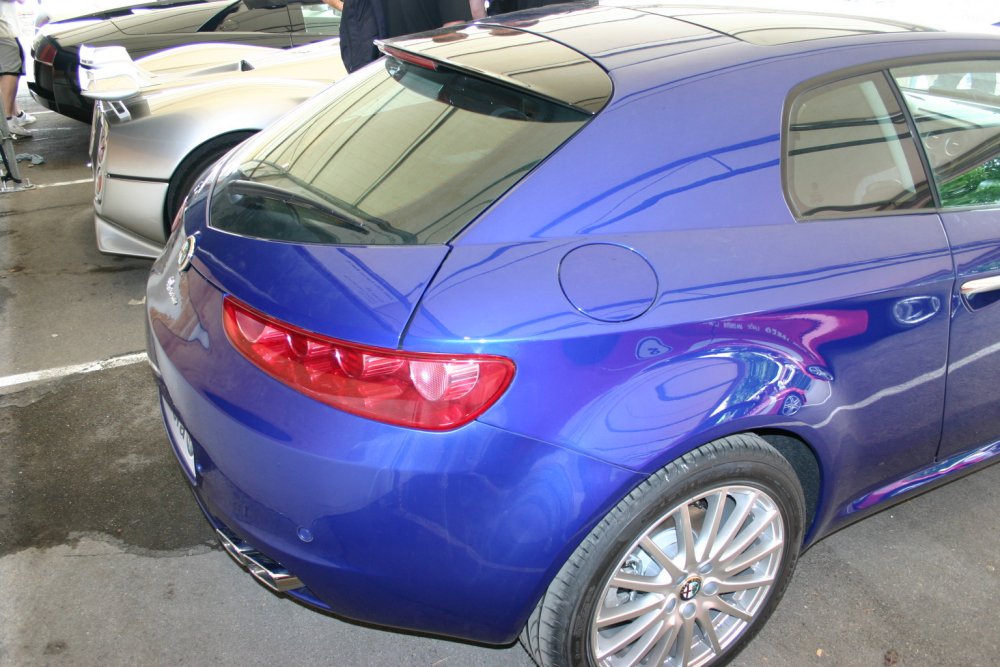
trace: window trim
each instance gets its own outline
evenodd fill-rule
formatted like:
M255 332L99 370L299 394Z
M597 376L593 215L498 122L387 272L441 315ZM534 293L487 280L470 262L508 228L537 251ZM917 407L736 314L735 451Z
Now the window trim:
M961 206L945 206L942 201L942 197L935 173L917 127L916 121L905 102L902 98L902 104L913 134L918 140L918 145L925 163L929 180L934 186L933 192L935 204L935 210L942 214L947 213L982 210L986 211L1000 209L1000 201L984 204L972 204ZM891 73L891 69L905 67L918 67L922 65L938 65L953 62L984 61L991 61L997 63L996 71L1000 74L1000 51L988 55L980 54L963 58L932 59L908 65L894 65L886 69L888 79L895 89L898 97L903 98L903 93Z
M1000 72L1000 49L989 51L957 51L889 59L850 67L809 79L793 87L786 96L782 109L780 159L782 195L789 211L796 223L810 223L814 222L908 215L938 214L976 210L1000 209L1000 203L989 205L973 205L961 207L942 207L938 185L912 115L899 87L891 74L891 70L896 68L974 60L992 60L997 62ZM881 74L892 92L910 131L910 139L915 145L920 164L929 185L931 198L928 207L846 213L842 216L831 216L819 217L803 216L794 204L790 192L788 170L791 113L795 101L805 93L839 82L862 76L872 76Z

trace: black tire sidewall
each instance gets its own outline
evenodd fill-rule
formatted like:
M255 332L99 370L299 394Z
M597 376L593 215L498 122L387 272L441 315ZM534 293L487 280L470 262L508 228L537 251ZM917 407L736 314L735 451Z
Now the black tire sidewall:
M597 604L609 578L637 537L653 523L684 500L721 485L740 485L758 489L768 494L779 505L785 538L785 545L779 572L763 606L741 635L713 665L723 665L737 654L758 632L779 602L797 561L804 523L804 502L797 478L777 452L761 452L754 450L729 450L712 454L690 462L680 460L662 470L620 504L621 513L611 512L595 530L603 532L596 540L593 554L576 573L575 603L570 613L567 653L571 665L594 665L590 654L591 628Z

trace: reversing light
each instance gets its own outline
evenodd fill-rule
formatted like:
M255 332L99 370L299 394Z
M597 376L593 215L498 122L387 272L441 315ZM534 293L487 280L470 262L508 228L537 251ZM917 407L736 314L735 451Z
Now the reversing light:
M229 340L243 356L277 380L317 400L346 412L390 424L434 431L454 429L474 420L497 401L511 383L515 368L512 361L502 357L482 355L451 355L406 352L345 342L315 334L271 318L228 296L224 300L224 326Z

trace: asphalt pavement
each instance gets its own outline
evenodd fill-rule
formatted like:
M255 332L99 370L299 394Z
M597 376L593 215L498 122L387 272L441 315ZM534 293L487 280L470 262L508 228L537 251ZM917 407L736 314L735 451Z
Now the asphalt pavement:
M100 255L94 246L87 150L89 127L39 109L25 96L21 103L38 116L36 138L17 142L16 151L42 155L46 163L22 169L36 188L0 196L0 666L67 665L195 665L526 666L533 664L519 646L492 648L362 626L311 610L258 585L219 549L166 443L150 372L143 359L142 309L148 261ZM1000 666L1000 623L995 612L1000 595L1000 466L994 466L877 515L827 538L804 555L784 601L764 631L734 663L739 667L885 667Z

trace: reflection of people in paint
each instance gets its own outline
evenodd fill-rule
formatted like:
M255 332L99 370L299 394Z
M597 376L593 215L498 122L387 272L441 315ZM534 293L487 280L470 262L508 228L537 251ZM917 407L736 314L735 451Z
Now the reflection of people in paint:
M464 40L469 36L464 32L456 31L454 32L446 32L441 34L435 35L431 37L432 41L439 43L447 43Z

